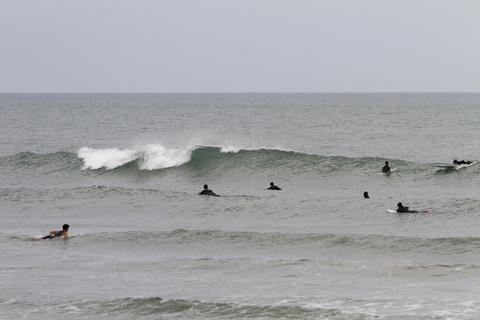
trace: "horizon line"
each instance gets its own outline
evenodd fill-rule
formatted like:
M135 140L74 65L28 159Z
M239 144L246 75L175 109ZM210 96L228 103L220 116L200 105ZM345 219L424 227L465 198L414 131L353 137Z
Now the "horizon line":
M436 94L473 93L480 93L480 91L167 91L161 92L163 91L20 91L6 92L0 91L0 94L380 94L399 94L403 93L414 94Z

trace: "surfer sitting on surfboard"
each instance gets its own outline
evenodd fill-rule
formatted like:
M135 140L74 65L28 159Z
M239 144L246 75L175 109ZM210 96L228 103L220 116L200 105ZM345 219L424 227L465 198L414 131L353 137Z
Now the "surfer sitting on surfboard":
M467 161L463 160L459 161L455 159L454 161L453 159L453 163L455 166L467 164L471 164L474 162L470 161Z
M64 224L62 227L62 230L58 231L57 230L51 231L50 230L49 235L46 236L41 238L42 239L52 239L56 237L62 237L67 238L68 236L69 225L68 224Z
M391 170L389 164L389 162L387 161L385 161L385 165L382 168L382 172L385 173L389 173Z
M396 212L401 213L417 213L418 211L413 210L409 210L409 207L407 206L402 206L404 205L400 202L398 202L397 207L398 207L396 211Z
M206 183L204 186L204 190L199 193L199 195L204 195L215 196L220 197L220 195L218 195L211 190L208 189L208 185Z

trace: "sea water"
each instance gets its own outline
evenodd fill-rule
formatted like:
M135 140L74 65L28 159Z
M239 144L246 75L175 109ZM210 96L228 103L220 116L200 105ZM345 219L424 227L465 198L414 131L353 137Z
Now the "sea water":
M435 165L450 164L453 159L480 160L480 94L242 94L0 94L0 319L288 319L478 319L480 313L480 196L478 192L480 164L459 170L439 170ZM75 238L34 241L34 237L59 229L66 222ZM405 214L386 213L400 201L413 209L430 209L431 213ZM205 183L222 198L198 196ZM396 170L387 176L380 171L386 159ZM283 191L267 191L270 181L281 187ZM369 191L370 199L363 199L363 191Z

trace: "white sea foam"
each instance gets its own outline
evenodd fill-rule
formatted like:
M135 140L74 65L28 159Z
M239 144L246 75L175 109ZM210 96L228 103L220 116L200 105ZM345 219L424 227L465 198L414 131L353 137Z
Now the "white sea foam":
M161 169L179 166L190 161L193 151L203 146L191 146L179 148L167 148L159 144L147 144L139 147L125 149L111 148L99 149L87 147L80 148L77 153L78 157L83 160L84 164L83 169L101 169L99 168L113 169L124 165L133 161L138 160L138 167L142 170L152 170ZM229 145L220 147L220 153L237 153L243 150L254 150L269 149L265 147L241 147ZM274 148L274 150L285 150L281 148Z
M173 167L178 166L190 161L193 148L184 148L182 149L178 148L168 149L160 145L149 144L145 146L141 152L142 156L142 160L139 165L140 169L147 170L152 170Z
M101 169L99 168L113 169L135 160L138 156L138 152L131 149L127 149L121 150L117 148L99 149L92 148L86 147L82 147L77 153L79 158L81 158L84 162L84 169Z
M84 163L83 169L101 169L99 168L113 169L119 167L135 160L139 160L139 168L143 170L151 170L167 168L182 165L190 160L193 148L165 148L164 146L156 144L149 144L138 148L130 149L120 149L116 148L98 149L86 147L82 147L77 153L78 157L82 159Z
M221 153L237 153L241 150L242 150L241 148L234 146L222 146L220 150Z
M250 147L241 147L229 145L227 146L223 146L220 148L220 152L223 153L237 153L243 150L249 151L262 150L273 150L280 151L291 152L294 150L276 146L270 146Z

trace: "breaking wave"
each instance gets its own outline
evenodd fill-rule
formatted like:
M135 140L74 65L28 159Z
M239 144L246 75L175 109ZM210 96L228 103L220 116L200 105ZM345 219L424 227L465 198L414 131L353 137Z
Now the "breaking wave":
M100 148L82 147L76 153L63 151L45 154L39 154L28 152L23 152L8 156L0 157L0 169L6 169L10 172L23 169L41 169L42 173L47 173L65 170L117 170L121 168L131 170L152 171L180 167L195 171L206 169L220 169L224 172L239 169L253 171L274 168L282 168L293 172L304 171L328 172L353 171L378 172L385 159L380 157L359 157L355 158L340 156L328 156L277 149L255 148L240 148L233 146L220 147L212 146L194 146L179 148L168 148L158 144L148 144L134 148ZM401 160L389 159L395 167L401 169L402 173L420 173L426 170L430 172L434 164L417 163ZM473 167L469 172L478 171Z
M180 149L176 148L168 149L160 145L149 144L137 149L122 149L115 148L99 149L83 147L77 153L79 158L83 160L84 164L83 169L101 169L99 168L113 169L138 160L138 167L142 170L154 170L179 166L190 161L193 148Z

